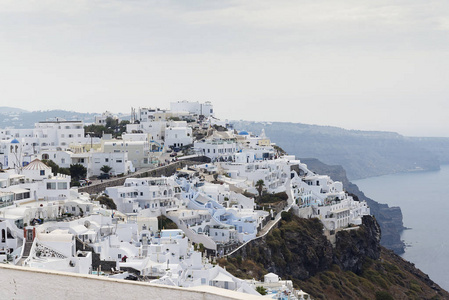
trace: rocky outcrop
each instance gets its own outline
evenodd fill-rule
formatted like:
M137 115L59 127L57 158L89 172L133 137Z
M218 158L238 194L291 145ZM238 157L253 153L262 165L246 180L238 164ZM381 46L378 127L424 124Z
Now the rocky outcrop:
M327 270L334 264L338 265L342 270L360 273L364 262L366 258L378 259L380 255L380 227L372 216L363 216L363 223L358 229L338 232L336 236L336 245L335 249L323 234L323 224L317 219L303 219L295 216L290 212L283 215L283 220L263 238L252 241L235 253L233 257L240 256L244 259L252 259L257 263L262 264L267 271L275 273L281 276L304 280L320 272Z
M301 219L292 215L294 221L288 222L290 226L278 226L270 231L267 235L259 239L252 241L240 250L233 254L233 258L240 256L244 259L249 259L253 260L257 263L262 264L267 271L275 273L283 277L291 277L301 279L306 279L320 271L328 269L332 265L333 259L333 252L331 244L322 233L323 227L322 223L317 219Z
M371 214L375 216L377 221L379 224L382 232L381 245L393 251L398 254L404 253L404 244L399 237L404 229L402 213L400 207L390 207L386 204L379 203L365 196L365 194L354 184L349 181L342 166L334 165L328 165L323 163L317 159L311 158L302 158L301 161L307 165L309 169L319 174L327 174L335 181L341 181L346 191L351 194L356 196L360 201L366 201L370 208Z
M343 270L347 271L351 271L357 274L361 274L364 261L367 257L376 261L380 257L381 249L380 245L381 233L380 227L373 217L369 216L364 216L362 219L362 224L358 229L350 230L350 229L337 232L336 237L336 245L334 251L333 261Z

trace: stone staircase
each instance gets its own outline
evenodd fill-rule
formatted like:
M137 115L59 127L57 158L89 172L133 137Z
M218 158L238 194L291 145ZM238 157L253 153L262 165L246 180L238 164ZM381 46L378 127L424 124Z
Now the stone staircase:
M17 265L22 266L23 266L24 261L28 258L32 247L33 243L32 241L26 241L25 244L22 257L18 262Z

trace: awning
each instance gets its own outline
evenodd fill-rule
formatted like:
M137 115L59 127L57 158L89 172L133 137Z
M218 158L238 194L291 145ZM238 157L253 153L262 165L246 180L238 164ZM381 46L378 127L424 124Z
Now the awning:
M14 189L10 189L9 192L11 192L15 194L21 194L26 193L28 192L29 194L30 190L21 188L16 188Z

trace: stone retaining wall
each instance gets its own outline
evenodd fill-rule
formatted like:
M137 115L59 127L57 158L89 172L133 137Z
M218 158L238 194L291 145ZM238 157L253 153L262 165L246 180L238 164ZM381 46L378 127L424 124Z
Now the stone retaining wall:
M118 178L110 179L100 183L88 186L81 187L77 190L80 192L83 192L91 194L97 194L101 193L108 187L118 186L122 186L127 178L157 177L165 176L167 177L173 175L177 169L180 169L186 166L194 165L199 163L199 161L185 160L179 160L181 161L174 162L162 167L158 167L154 169L150 169L143 171L138 171L132 174Z

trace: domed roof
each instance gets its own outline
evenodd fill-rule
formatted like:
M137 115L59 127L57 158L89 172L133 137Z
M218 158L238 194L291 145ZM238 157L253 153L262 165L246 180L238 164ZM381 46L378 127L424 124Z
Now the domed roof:
M35 159L23 168L23 170L51 170L51 168L43 163L43 162L38 159Z
M13 139L11 142L11 144L19 144L20 143L17 139Z
M241 131L240 130L239 135L248 135L250 134L246 131Z

